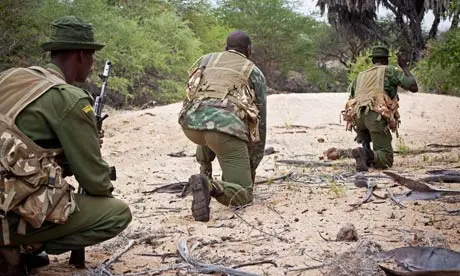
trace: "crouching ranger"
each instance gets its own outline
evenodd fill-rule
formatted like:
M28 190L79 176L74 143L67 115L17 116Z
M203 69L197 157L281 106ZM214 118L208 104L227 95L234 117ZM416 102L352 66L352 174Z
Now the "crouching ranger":
M1 226L0 247L0 275L16 275L27 274L32 268L48 264L49 260L45 253L58 254L92 245L114 237L128 225L131 219L129 207L123 202L112 197L113 187L110 180L110 167L101 157L99 137L92 105L93 99L89 93L71 84L83 82L91 71L94 53L105 45L94 42L92 26L77 17L67 16L52 22L52 38L42 45L43 50L51 52L51 63L44 67L12 68L0 73L0 222ZM74 189L64 178L73 174L79 184L86 190L86 195L75 194Z
M389 64L389 49L383 46L374 47L371 55L374 66L367 70L361 72L349 87L350 97L342 113L347 124L346 129L350 131L355 130L357 134L356 140L364 146L352 150L352 155L356 160L356 171L367 171L369 167L373 167L377 169L385 169L393 166L392 132L395 132L397 136L400 118L398 110L399 105L397 91L398 87L414 92L418 92L418 87L415 79L409 71L407 63L401 56L398 56L398 64L403 71ZM373 145L373 149L370 148L370 141Z
M240 31L235 31L228 36L226 50L222 52L208 54L200 58L192 68L186 90L187 96L179 116L179 123L188 139L197 145L196 158L200 165L200 174L192 175L189 180L190 187L193 193L192 213L196 221L208 221L210 217L210 200L212 195L219 203L226 205L239 206L252 202L253 185L256 169L263 157L266 133L266 83L264 75L260 70L249 58L251 54L251 41L247 33ZM217 157L222 170L222 181L212 179L212 169L211 162Z

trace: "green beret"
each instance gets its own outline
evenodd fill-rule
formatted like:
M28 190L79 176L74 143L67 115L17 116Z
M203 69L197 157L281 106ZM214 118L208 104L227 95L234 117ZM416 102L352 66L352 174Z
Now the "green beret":
M51 23L51 36L49 41L42 43L41 47L44 51L63 50L101 50L105 45L94 41L93 28L91 24L84 22L81 18L74 16L66 16L56 20Z
M385 46L375 46L372 50L372 54L369 56L374 57L389 57L389 51L387 47Z

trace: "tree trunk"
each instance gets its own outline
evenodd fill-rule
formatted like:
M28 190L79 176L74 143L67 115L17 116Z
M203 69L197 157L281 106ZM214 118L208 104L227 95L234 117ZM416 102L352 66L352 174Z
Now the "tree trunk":
M451 25L450 30L454 30L458 29L459 25L460 17L460 13L458 12L456 12L452 17L452 21Z
M440 23L440 14L436 12L435 13L435 18L431 27L429 34L428 40L433 39L435 39L437 35L439 23Z

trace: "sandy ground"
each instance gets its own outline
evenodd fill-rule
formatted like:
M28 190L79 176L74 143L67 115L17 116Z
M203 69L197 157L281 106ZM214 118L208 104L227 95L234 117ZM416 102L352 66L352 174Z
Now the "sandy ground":
M195 146L185 138L177 122L177 115L181 107L180 103L138 111L114 111L104 124L106 135L102 154L118 171L115 195L129 203L133 214L133 221L125 231L117 237L100 245L86 248L87 268L94 269L128 244L128 240L152 236L146 243L136 244L108 269L114 274L129 274L176 264L181 261L175 254L178 241L187 240L190 247L194 247L193 255L203 262L230 266L259 261L273 261L269 263L244 267L240 269L261 275L323 275L329 269L295 270L310 265L316 265L354 246L355 242L334 242L323 239L334 239L340 228L349 222L355 225L360 240L367 239L379 243L385 250L408 245L439 245L460 251L460 216L447 216L445 210L460 209L460 197L431 201L403 202L407 208L402 209L389 199L376 199L354 210L349 204L361 201L367 189L353 186L354 160L334 160L334 166L300 166L286 165L277 161L284 159L319 161L323 151L331 147L355 147L354 134L345 131L339 115L347 94L324 93L320 94L295 94L273 95L268 97L268 128L267 147L274 147L277 153L265 157L257 171L257 179L261 180L294 171L291 181L273 182L254 186L255 199L253 204L235 212L213 200L211 204L212 217L209 223L194 222L190 212L191 196L181 200L176 194L160 193L143 194L163 184L187 180L190 175L198 172L198 165L193 157ZM411 94L403 93L400 100L402 118L401 139L393 139L394 148L408 152L427 148L429 143L448 144L460 144L460 98L425 94ZM437 153L413 154L397 154L392 170L415 178L426 174L427 170L435 168L454 168L460 166L460 150L453 148ZM39 271L35 275L85 275L89 271L75 269L67 264L68 253L58 256L51 256L51 265ZM384 195L387 187L394 195L408 189L395 186L392 180L385 178L372 178L378 186L377 194ZM196 275L186 271L173 271L146 275ZM188 157L171 157L166 154L183 151ZM215 177L221 176L217 162L213 165ZM451 184L447 187L460 189L460 184ZM370 175L383 175L380 171Z

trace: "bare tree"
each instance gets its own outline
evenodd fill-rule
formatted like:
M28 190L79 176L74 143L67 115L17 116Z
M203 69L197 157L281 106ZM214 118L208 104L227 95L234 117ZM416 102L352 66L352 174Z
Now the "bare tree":
M317 4L323 13L327 10L329 22L341 32L351 36L356 36L363 40L372 39L376 40L388 45L389 43L376 22L377 17L376 13L379 6L385 7L393 13L402 38L406 40L410 48L405 50L410 52L412 59L416 61L421 58L421 54L425 47L427 40L436 37L441 17L447 12L450 2L449 0L318 0ZM423 18L428 10L432 10L435 18L427 37L424 37L422 27Z

